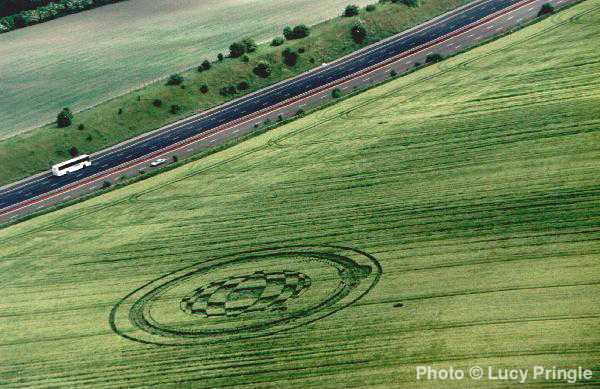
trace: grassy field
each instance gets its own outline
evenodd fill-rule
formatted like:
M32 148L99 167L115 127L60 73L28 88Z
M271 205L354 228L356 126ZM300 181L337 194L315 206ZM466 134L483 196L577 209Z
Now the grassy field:
M73 146L86 153L94 152L197 112L214 107L235 97L222 97L219 92L220 88L226 85L236 84L243 80L249 83L248 93L293 76L325 62L329 62L361 47L352 41L349 32L352 25L361 19L371 33L365 43L402 31L465 3L470 0L429 0L418 8L410 8L403 5L390 3L378 6L376 10L368 13L363 10L359 16L351 18L336 18L314 27L310 37L290 42L278 47L263 45L251 56L247 64L238 59L227 59L213 66L209 71L198 73L195 69L183 74L185 89L165 85L164 80L151 84L140 90L123 95L76 115L75 124L68 128L60 130L53 124L0 141L0 185L14 181L40 171L47 170L51 164L69 158L68 150ZM171 47L177 47L175 53L183 55L193 63L200 64L203 58L198 51L202 37L188 41L189 47L180 42L157 36L152 42L159 41L166 46L159 50L152 45L148 50L167 59L174 55ZM139 62L144 62L143 67L158 66L165 72L173 69L164 63L150 65L139 59L148 57L148 63L155 57L140 53L129 59L138 63L129 62L119 71L99 69L101 79L116 77L120 79L129 77L140 69ZM258 36L258 32L252 31L245 23L239 22L240 27L223 35L218 40L220 47L247 35ZM285 47L296 49L303 47L305 51L293 68L282 65L281 53ZM273 73L266 79L259 78L251 71L261 59L273 64ZM131 30L127 39L116 40L123 41L122 51L138 53L138 49L130 50L137 42L130 42ZM55 116L58 108L76 102L79 98L69 92L70 102L60 103L53 112ZM0 105L8 111L24 106L13 102L6 104L0 100ZM72 81L73 87L88 91L88 82ZM177 116L170 112L171 104L178 104L183 108ZM159 97L164 105L160 108L153 107L153 101ZM198 88L203 84L208 84L209 92L204 95ZM37 88L24 90L23 100L28 100L27 93L33 93ZM332 14L339 14L344 7L336 0L337 11ZM278 23L280 30L285 21L271 23L270 32ZM79 70L72 75L81 78L83 73ZM298 20L291 16L288 21L291 25ZM93 12L112 9L109 5ZM78 130L79 123L85 125L85 130ZM43 73L39 82L47 82ZM108 54L106 62L115 60ZM293 12L301 5L293 4ZM215 12L209 17L218 19ZM164 33L162 28L155 33ZM186 32L186 40L191 38Z
M596 48L600 25L600 0L590 0L510 36L389 83L199 161L68 208L0 230L0 278L3 288L0 321L0 381L8 387L175 388L241 387L340 388L501 388L599 387L600 383L600 178L600 54ZM474 365L525 368L535 365L594 368L594 381L568 385L563 382L431 381L415 382L415 365L464 368ZM263 290L277 299L252 305ZM219 294L224 284L233 287L231 294Z
M301 23L314 24L338 15L346 4L345 0L220 0L131 0L33 26L0 36L0 69L2 89L0 96L0 138L50 122L61 108L68 105L77 110L95 105L109 98L115 97L155 79L197 64L207 56L214 57L218 51L223 50L234 40L247 35L259 40L270 38L287 23ZM367 0L358 0L357 4L365 5Z

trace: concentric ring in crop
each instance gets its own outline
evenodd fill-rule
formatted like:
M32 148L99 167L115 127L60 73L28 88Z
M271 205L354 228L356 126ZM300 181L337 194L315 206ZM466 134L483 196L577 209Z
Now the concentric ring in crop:
M377 284L382 272L381 266L373 256L359 250L334 246L289 246L241 253L203 261L167 274L153 280L131 292L113 307L109 319L112 330L127 339L144 343L160 345L190 345L244 339L270 335L302 326L327 317L353 304L364 296Z

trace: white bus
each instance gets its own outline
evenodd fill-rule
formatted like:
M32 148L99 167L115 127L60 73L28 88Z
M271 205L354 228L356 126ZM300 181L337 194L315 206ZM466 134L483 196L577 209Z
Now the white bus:
M52 166L52 172L54 176L60 176L82 169L82 168L91 166L91 161L89 155L82 155L75 158L56 164Z

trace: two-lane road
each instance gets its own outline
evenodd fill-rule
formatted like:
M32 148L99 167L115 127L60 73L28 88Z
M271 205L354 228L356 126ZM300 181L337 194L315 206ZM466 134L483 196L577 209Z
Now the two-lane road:
M539 9L540 0L478 0L410 30L363 49L339 60L236 100L228 104L168 126L142 137L93 155L91 167L60 177L54 177L49 173L27 179L0 191L0 216L9 216L34 205L39 209L47 198L101 180L106 176L169 152L192 142L204 142L208 135L228 130L241 122L249 122L265 113L294 103L317 93L381 67L424 47L434 47L445 40L469 30L500 16L505 15L533 4Z

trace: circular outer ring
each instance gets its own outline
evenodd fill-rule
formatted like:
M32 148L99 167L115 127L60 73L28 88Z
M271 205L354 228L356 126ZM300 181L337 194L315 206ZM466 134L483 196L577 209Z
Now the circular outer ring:
M244 252L202 262L177 270L155 279L129 293L113 307L109 316L109 323L113 331L126 339L147 344L179 346L192 345L230 341L266 336L302 326L327 317L355 303L368 293L377 284L382 273L381 264L372 256L356 249L334 246L313 246L297 245ZM209 273L212 269L239 264L247 265L249 262L278 256L300 256L316 261L329 263L340 278L340 287L322 301L316 303L307 309L258 325L240 328L240 331L194 331L176 332L163 328L145 319L143 313L145 303L160 296L161 292L200 273ZM343 275L346 270L354 274L354 282L348 282L348 277Z

